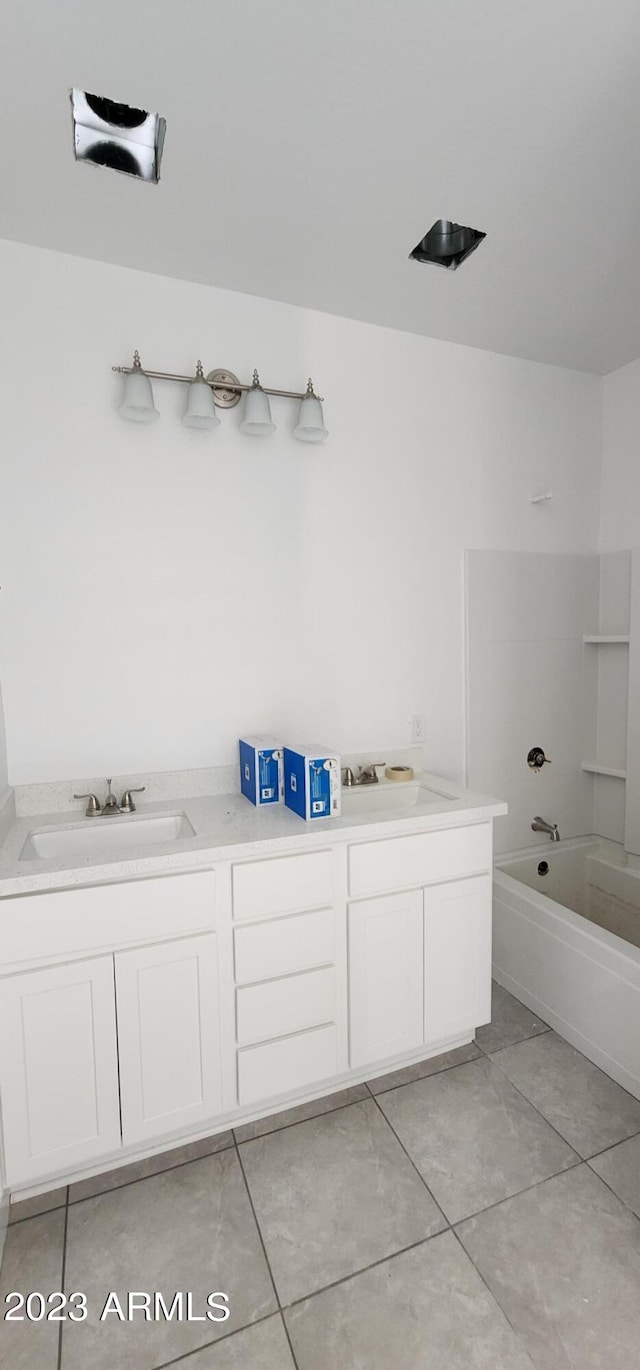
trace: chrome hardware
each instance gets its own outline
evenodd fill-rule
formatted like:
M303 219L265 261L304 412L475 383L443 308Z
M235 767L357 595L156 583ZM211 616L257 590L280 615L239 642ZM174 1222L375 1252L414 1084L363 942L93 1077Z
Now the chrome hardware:
M101 812L101 807L98 799L96 795L92 793L86 794L74 794L74 799L87 799L88 802L85 811L86 817L93 817L99 815Z
M96 795L92 793L88 794L76 794L73 798L80 799L87 798L86 817L107 816L122 813L133 813L137 809L132 796L145 790L145 786L128 788L124 791L119 804L112 790L112 778L106 778L107 794L102 807Z
M546 757L543 749L539 747L534 747L529 752L527 756L527 763L530 768L537 772L541 770L544 764L551 764L550 759Z
M357 777L355 781L355 785L366 785L375 783L379 783L376 767L381 767L386 766L386 762L380 763L370 763L365 767L360 769Z
M341 781L343 786L348 787L354 786L356 782L354 773L351 767L348 766L343 768L341 774Z
M531 823L531 829L536 832L541 832L547 834L552 842L559 842L560 836L557 824L549 823L540 816L536 816Z

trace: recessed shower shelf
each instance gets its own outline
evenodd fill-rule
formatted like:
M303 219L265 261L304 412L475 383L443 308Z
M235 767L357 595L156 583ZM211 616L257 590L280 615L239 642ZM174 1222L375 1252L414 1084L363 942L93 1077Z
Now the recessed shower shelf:
M584 635L583 640L584 644L601 645L629 644L630 640L629 635Z
M582 770L586 772L618 779L622 780L626 780L626 770L608 767L596 762L582 762Z

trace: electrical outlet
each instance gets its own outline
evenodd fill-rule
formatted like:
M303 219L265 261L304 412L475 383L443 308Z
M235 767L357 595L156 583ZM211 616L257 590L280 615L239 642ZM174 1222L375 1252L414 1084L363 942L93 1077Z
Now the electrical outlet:
M425 715L412 715L410 722L410 739L412 743L421 744L425 742L426 738L426 722Z

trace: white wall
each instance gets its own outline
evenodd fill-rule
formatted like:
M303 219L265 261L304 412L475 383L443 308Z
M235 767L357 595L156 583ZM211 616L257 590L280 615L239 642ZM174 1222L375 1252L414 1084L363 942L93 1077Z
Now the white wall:
M271 302L7 243L0 245L2 301L3 485L0 505L0 645L11 783L233 762L238 732L268 728L357 751L407 745L410 714L427 715L427 764L456 778L464 768L463 549L468 546L549 552L593 550L597 539L600 383L597 378L387 330ZM160 422L147 427L124 423L116 413L120 383L109 367L129 360L136 345L150 368L187 371L201 355L206 369L225 364L246 379L256 364L265 383L295 389L312 373L323 395L330 438L324 447L305 446L290 438L295 408L282 400L272 406L279 431L265 442L240 435L236 409L213 435L185 430L177 420L184 398L178 387L156 385ZM551 487L553 502L532 507L530 494Z

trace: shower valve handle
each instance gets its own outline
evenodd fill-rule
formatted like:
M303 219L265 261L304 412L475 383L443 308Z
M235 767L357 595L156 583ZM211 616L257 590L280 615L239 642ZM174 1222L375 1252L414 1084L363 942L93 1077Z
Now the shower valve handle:
M551 764L550 759L546 757L543 749L539 747L534 747L529 752L527 758L527 763L530 768L537 772L541 770L544 764Z

